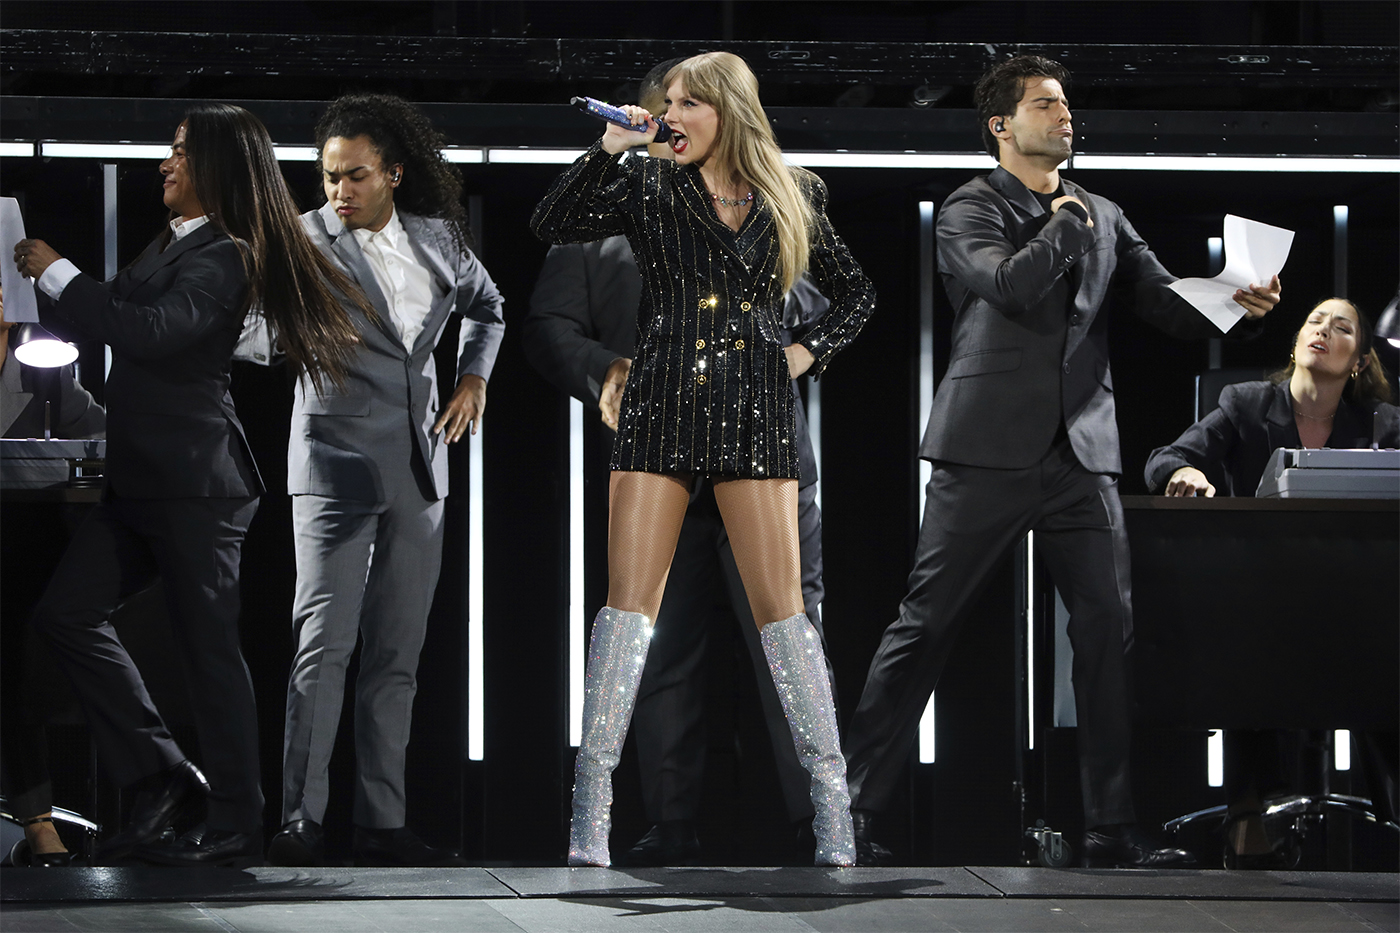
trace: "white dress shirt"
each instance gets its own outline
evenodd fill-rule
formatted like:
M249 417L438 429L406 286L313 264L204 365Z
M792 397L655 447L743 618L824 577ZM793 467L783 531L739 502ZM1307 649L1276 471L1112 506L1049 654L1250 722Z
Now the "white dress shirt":
M68 283L81 272L70 259L60 258L50 265L36 282L38 287L54 300L58 300ZM177 242L207 223L209 219L208 215L202 215L183 221L177 218L169 222L172 233L171 243Z
M411 350L422 330L435 298L432 274L417 257L395 209L384 228L376 232L361 228L353 231L388 305L392 319L405 347Z

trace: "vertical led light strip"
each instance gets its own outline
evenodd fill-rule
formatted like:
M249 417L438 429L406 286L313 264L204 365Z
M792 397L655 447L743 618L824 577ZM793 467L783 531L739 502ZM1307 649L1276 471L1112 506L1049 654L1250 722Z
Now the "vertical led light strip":
M920 362L918 376L918 419L916 430L921 432L928 419L934 394L933 336L934 236L934 203L922 200L919 204L919 248L920 282L919 290ZM919 723L918 742L919 763L928 764L935 762L935 695L931 693ZM919 458L920 477L916 523L923 520L927 484L931 476L932 464Z
M818 477L821 477L822 459L822 423L821 390L819 383L813 378L807 377L807 402L806 413L809 437L813 452ZM822 504L821 485L819 481L816 493L816 505L820 511Z
M468 759L475 761L484 760L484 612L483 587L484 583L483 486L483 426L478 420L476 434L467 434L469 466L468 569Z
M1208 265L1207 276L1212 277L1220 273L1224 269L1223 252L1223 237L1209 237L1207 241L1208 255ZM1222 356L1223 340L1219 337L1211 337L1208 341L1208 369L1215 370L1220 369L1222 365ZM1197 405L1197 411L1201 410Z
M1218 729L1209 731L1207 741L1207 777L1208 785L1212 787L1222 787L1224 779L1223 744L1223 731Z
M1025 568L1026 590L1025 598L1026 632L1025 662L1026 666L1026 702L1027 748L1034 751L1035 745L1035 625L1034 531L1030 530L1026 533L1025 545L1026 563Z
M1334 767L1336 771L1349 771L1351 767L1351 735L1349 730L1334 730Z
M106 163L102 165L103 175L104 260L105 281L110 281L118 272L118 219L117 209L118 201L117 170L118 166L114 163ZM110 346L104 346L104 384L109 373L112 363L112 354Z
M1336 205L1333 209L1334 222L1333 241L1333 258L1334 264L1333 287L1334 297L1346 298L1348 289L1348 231L1349 209L1348 205Z
M576 747L581 743L586 659L585 636L584 577L584 414L582 401L569 399L569 598L567 628L568 648L568 731L570 745Z

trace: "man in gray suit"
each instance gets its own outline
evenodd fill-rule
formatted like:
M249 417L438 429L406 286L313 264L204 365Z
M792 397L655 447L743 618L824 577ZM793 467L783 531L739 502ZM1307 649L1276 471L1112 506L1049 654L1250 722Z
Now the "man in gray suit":
M1160 848L1136 828L1128 771L1131 725L1126 680L1126 650L1131 641L1128 550L1116 480L1121 470L1103 304L1112 280L1133 284L1137 314L1176 337L1206 337L1217 333L1204 317L1166 287L1176 279L1165 270L1116 205L1060 178L1057 167L1072 153L1073 130L1064 89L1070 76L1059 63L1029 55L1000 63L983 76L975 89L984 142L1001 167L955 191L942 206L937 229L939 267L955 315L950 366L936 395L919 455L933 462L914 565L898 619L885 631L846 739L849 778L859 864L880 864L890 853L873 841L872 821L891 801L923 710L955 640L962 615L1001 556L1031 528L1069 610L1087 862L1159 868L1190 861L1186 851ZM1277 277L1269 285L1235 293L1247 319L1234 329L1245 337L1257 332L1280 295Z
M341 711L347 666L359 633L362 645L354 711L356 754L353 854L360 864L417 865L461 864L455 853L430 847L405 827L404 771L418 661L441 564L444 498L448 492L447 446L475 428L485 407L485 388L503 335L502 299L490 277L466 245L460 176L440 155L444 140L417 108L396 97L354 94L334 101L315 129L327 204L301 218L316 244L362 288L377 313L372 320L347 301L362 340L343 390L318 394L303 379L296 388L289 452L288 488L292 496L297 579L293 625L297 646L289 681L284 749L283 826L270 845L268 858L278 864L317 864L324 858L322 824L328 797L328 768ZM440 411L433 352L452 312L462 315L455 391Z

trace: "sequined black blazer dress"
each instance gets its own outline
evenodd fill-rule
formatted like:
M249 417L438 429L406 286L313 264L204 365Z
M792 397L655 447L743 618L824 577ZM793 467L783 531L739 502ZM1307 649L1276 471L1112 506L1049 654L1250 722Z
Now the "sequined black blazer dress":
M778 244L773 217L759 193L741 227L734 232L716 216L697 167L634 154L623 160L595 144L558 178L531 218L532 230L550 243L586 242L620 234L628 237L644 281L638 315L638 343L623 397L611 468L617 470L755 478L800 478L791 379L781 339L784 292L777 272ZM813 175L802 179L816 220L810 235L809 274L832 307L801 342L814 355L813 375L820 375L836 352L856 336L874 308L874 288L832 228L825 214L826 187Z

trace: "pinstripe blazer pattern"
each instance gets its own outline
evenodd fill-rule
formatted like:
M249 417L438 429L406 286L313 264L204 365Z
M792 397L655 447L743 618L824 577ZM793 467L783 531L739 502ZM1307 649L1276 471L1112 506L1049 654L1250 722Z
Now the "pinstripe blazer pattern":
M627 236L643 279L636 354L625 391L612 469L762 478L799 478L791 379L782 344L783 289L777 274L778 248L772 215L759 192L740 230L732 231L715 214L696 166L680 166L668 160L631 156L622 162L596 144L560 176L535 211L531 227L540 238L553 243L589 242L620 234ZM816 358L812 373L820 375L837 351L854 339L874 308L874 289L826 218L824 186L818 180L807 188L814 216L808 272L832 307L800 341Z

